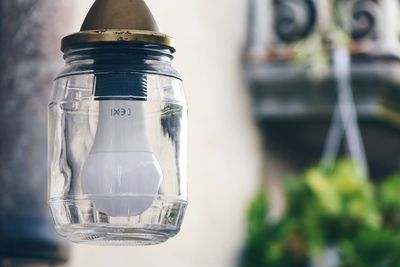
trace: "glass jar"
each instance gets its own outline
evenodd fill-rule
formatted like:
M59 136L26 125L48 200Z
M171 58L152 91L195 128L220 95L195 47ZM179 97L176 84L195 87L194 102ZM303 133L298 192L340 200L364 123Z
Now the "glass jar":
M160 45L124 43L93 43L68 46L64 49L65 66L56 78L49 105L49 201L57 232L75 242L124 245L142 245L155 244L165 241L179 232L187 203L187 106L180 76L171 66L174 49Z

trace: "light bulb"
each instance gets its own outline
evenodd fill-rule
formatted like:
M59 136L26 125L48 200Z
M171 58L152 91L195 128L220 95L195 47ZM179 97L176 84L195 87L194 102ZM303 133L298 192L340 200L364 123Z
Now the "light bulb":
M153 153L146 132L144 105L145 101L117 100L99 100L99 116L97 129L93 145L83 167L81 174L82 191L90 198L96 209L110 216L121 217L140 215L151 206L159 190L163 177L160 165Z

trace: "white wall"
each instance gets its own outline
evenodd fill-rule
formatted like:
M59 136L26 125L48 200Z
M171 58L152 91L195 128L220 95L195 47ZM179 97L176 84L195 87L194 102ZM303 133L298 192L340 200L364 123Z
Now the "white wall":
M162 31L177 38L177 50L174 65L184 78L189 107L189 194L190 202L180 234L164 244L150 247L98 247L74 244L70 267L97 266L123 266L226 267L234 266L244 239L245 229L245 211L249 200L256 189L261 174L261 158L258 138L251 119L248 95L241 79L240 64L240 55L245 36L246 14L246 0L146 0ZM73 31L77 30L92 2L88 0L62 0L74 3Z

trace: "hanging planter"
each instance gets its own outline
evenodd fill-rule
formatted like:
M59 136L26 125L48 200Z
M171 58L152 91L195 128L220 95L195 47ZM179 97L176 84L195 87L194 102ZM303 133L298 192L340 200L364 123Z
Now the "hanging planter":
M374 30L369 30L362 36L355 36L359 31L349 34L340 20L347 11L344 4L357 8L357 14L365 15L364 4L375 5L377 1L332 1L332 20L329 27L315 27L319 30L288 46L294 51L293 57L278 61L268 58L263 62L257 62L247 59L245 69L253 97L255 118L261 130L268 158L266 162L268 174L262 189L251 203L248 214L248 236L241 263L241 267L303 267L377 267L396 266L400 264L400 221L397 215L400 209L400 174L387 175L398 169L399 147L399 129L396 120L399 112L392 112L389 120L381 110L397 110L397 106L390 106L387 97L398 88L392 81L390 75L379 75L388 65L369 51L367 57L360 57L359 50L354 51L354 43L365 44ZM271 159L278 160L287 173L273 173ZM280 212L276 212L279 203L279 190L284 201ZM315 3L328 5L331 1L319 1ZM318 72L322 68L319 64L329 71ZM275 1L291 3L292 1Z

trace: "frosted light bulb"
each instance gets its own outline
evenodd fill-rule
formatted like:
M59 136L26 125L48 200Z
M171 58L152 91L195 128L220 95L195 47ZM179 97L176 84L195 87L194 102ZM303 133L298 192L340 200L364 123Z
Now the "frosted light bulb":
M143 101L115 100L100 100L99 105L99 118L94 143L82 170L82 190L92 201L96 209L110 216L121 217L139 215L151 206L159 190L163 177L160 165L153 153L147 137L144 113Z

